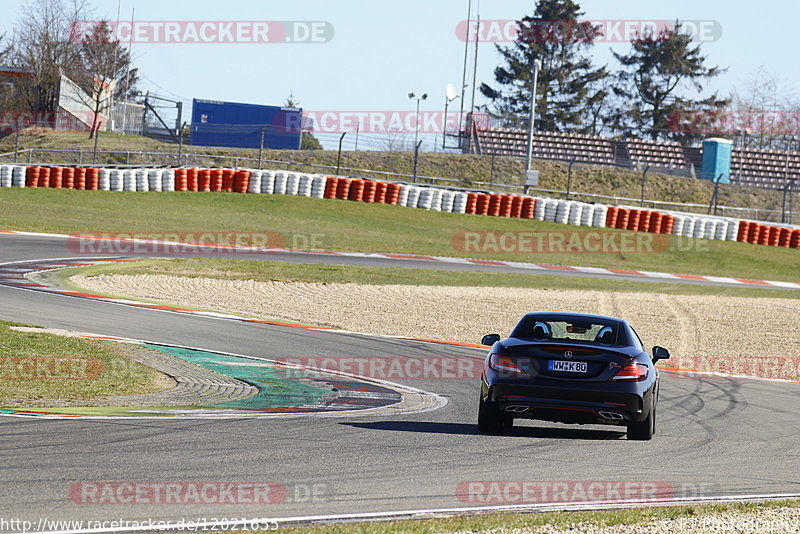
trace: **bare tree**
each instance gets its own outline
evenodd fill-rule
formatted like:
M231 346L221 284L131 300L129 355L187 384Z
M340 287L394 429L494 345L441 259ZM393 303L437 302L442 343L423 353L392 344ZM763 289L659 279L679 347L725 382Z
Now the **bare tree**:
M731 92L732 107L737 116L739 127L737 133L743 146L766 149L771 148L783 149L785 135L796 132L796 125L793 121L788 123L783 119L798 112L798 99L796 94L774 75L761 66L748 77L747 81Z
M76 37L77 23L87 15L84 0L73 0L68 4L61 0L29 0L22 8L23 15L17 20L15 27L15 43L12 59L13 64L32 73L34 90L30 92L28 105L32 110L56 111L58 107L59 84L62 75L69 76L81 72L80 47L80 39Z
M89 97L83 96L84 102L92 108L92 123L89 138L93 137L101 125L100 118L104 111L109 110L113 98L127 95L137 78L137 71L129 68L131 63L130 54L113 35L108 21L102 20L95 23L81 40L80 55L83 71L77 81Z
M9 59L13 50L13 43L8 42L4 33L0 37L0 65L5 65Z

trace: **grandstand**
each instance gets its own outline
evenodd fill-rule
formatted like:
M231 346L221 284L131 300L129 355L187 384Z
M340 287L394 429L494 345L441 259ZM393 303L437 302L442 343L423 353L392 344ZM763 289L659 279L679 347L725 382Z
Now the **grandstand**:
M615 140L593 135L555 132L537 131L533 134L532 152L534 158L573 161L640 169L652 167L693 177L699 176L702 158L702 147L684 147L675 142L637 139ZM731 183L769 189L783 189L789 186L797 190L800 179L800 153L746 148L734 148L732 153ZM527 153L527 130L487 126L483 128L474 128L472 136L464 136L462 152L483 155L494 155L524 157Z

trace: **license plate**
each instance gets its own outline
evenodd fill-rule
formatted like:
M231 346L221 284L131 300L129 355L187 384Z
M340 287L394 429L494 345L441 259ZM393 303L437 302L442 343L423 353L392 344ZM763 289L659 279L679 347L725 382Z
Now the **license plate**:
M576 373L587 373L587 362L582 362L559 360L550 360L548 366L548 370L553 371Z

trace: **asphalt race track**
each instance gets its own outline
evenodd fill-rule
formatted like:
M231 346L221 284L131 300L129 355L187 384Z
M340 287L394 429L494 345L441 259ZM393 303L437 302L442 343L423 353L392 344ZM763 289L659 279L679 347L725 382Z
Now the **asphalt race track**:
M774 381L676 376L663 372L656 437L650 442L626 441L623 428L604 426L574 426L520 422L508 436L480 436L475 428L478 388L476 380L431 378L403 379L395 382L444 396L450 402L440 409L411 415L321 417L288 415L279 418L59 419L0 417L0 437L3 458L0 473L0 500L3 517L38 522L42 519L208 521L214 518L287 518L324 515L465 508L495 504L520 504L518 491L490 492L479 488L516 488L509 481L532 482L539 488L569 488L568 492L545 491L528 500L535 505L564 500L577 505L591 500L620 499L606 488L632 487L631 500L679 500L698 498L800 494L800 384ZM196 347L274 359L291 356L384 358L391 357L483 359L482 349L260 324L149 309L0 285L0 319L64 329ZM104 481L134 483L272 483L284 486L286 494L272 503L248 504L246 496L234 504L157 504L149 503L85 504L69 490ZM0 235L0 263L38 259L73 258L61 238ZM581 497L592 483L607 490ZM637 493L642 484L658 490ZM303 256L291 255L292 261L304 261Z

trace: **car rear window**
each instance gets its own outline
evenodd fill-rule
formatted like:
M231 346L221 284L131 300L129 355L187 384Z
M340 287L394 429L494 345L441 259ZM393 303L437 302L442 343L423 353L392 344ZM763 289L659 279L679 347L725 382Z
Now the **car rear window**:
M524 318L517 326L512 333L512 337L535 340L546 340L593 343L597 342L609 345L616 345L621 344L625 341L621 339L619 322L605 321L595 319L536 316Z

